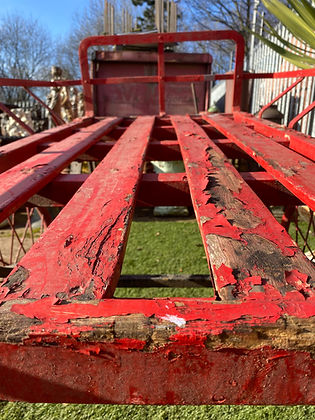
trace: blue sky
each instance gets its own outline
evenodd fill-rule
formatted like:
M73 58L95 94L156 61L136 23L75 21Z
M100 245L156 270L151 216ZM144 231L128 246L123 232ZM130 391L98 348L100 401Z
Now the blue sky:
M7 14L7 13L16 12L26 17L31 16L38 19L39 22L50 31L53 36L64 35L69 31L72 20L72 17L75 12L83 10L85 6L89 4L89 0L7 0L5 1L1 1L0 17Z

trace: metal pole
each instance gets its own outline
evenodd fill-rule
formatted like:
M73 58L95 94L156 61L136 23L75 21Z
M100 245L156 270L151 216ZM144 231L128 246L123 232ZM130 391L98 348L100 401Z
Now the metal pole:
M112 4L110 7L111 16L110 33L112 35L114 35L114 22L115 14L114 7Z
M161 14L160 13L161 23L161 32L164 32L164 0L160 0Z
M193 83L191 83L192 96L194 105L195 113L195 114L199 114L198 107L197 97L196 95L195 84Z
M155 21L156 27L158 32L160 32L160 0L155 0Z
M264 24L264 13L265 15L264 10L261 15L261 18L260 25L259 33L262 37L263 34Z
M247 70L252 71L253 71L253 65L254 51L255 35L252 33L250 41L249 60L248 58L247 62ZM253 11L252 22L251 29L254 33L256 28L257 13L260 2L260 0L254 0Z
M108 1L106 0L104 0L104 32L106 36L108 29Z

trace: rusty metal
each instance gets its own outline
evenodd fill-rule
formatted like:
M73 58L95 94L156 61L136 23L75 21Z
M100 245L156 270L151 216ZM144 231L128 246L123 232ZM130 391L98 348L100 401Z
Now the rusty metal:
M83 81L86 97L90 104L88 118L17 141L14 147L0 149L5 158L1 163L1 220L8 216L15 236L14 211L22 205L27 205L27 226L30 227L31 206L38 206L42 212L43 225L48 225L41 237L16 265L1 285L0 326L0 399L38 402L142 404L315 404L314 363L315 269L302 250L315 254L307 242L315 223L311 211L306 234L296 220L295 207L305 203L313 210L315 206L315 169L312 139L292 130L238 111L241 90L235 88L234 114L164 115L163 84L166 78L163 69L163 42L222 38L232 34L225 31L192 35L159 34L88 39L81 48L84 69L87 62L84 55L89 45L101 43L147 42L152 39L159 43L160 65L158 74L161 116L94 117L90 87L94 82L83 70ZM118 284L139 286L141 280L148 285L192 285L194 279L158 278L119 278L135 207L176 204L193 206L209 267L208 277L197 280L215 296L206 298L122 299L113 297ZM186 172L173 174L142 173L146 160L177 160L183 158ZM61 172L72 160L99 161L91 174L66 174ZM287 219L280 225L267 207L279 204L285 206ZM286 230L293 221L303 236L301 250ZM64 207L61 213L51 222L47 207ZM10 255L12 263L26 250L20 237L18 253ZM233 77L237 86L243 70L239 67ZM0 251L0 263L5 260Z

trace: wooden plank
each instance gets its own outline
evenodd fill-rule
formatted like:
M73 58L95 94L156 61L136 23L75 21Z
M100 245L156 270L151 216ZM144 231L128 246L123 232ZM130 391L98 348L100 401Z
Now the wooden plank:
M315 268L304 256L290 237L276 221L268 210L243 180L239 174L220 150L208 137L202 129L188 117L173 116L172 121L176 131L184 161L193 204L201 233L209 265L213 275L216 290L221 299L241 299L245 296L258 297L285 295L293 291L297 291L310 297L313 293L311 286L315 279ZM298 287L298 279L302 280L303 286Z
M13 212L23 204L33 195L42 188L65 168L68 164L94 144L114 126L119 123L120 119L111 117L94 124L59 142L42 152L33 156L21 163L8 170L0 175L0 222L7 218Z
M102 403L127 404L314 404L314 361L312 354L314 347L314 299L295 301L284 298L273 301L257 300L249 298L236 304L232 302L215 302L212 298L118 299L85 302L48 298L43 298L36 301L24 298L16 302L4 302L0 308L0 376L9 379L0 381L0 399L5 400L18 400L34 402Z
M93 122L93 118L82 118L66 125L53 128L49 130L23 138L4 146L0 146L0 173L5 171L22 162L38 152L37 147L42 143L59 141L75 133L76 131L89 125Z
M253 126L255 130L261 134L265 135L274 139L282 139L285 144L293 150L314 161L315 159L315 139L310 136L297 132L297 131L269 121L260 119L250 114L241 112L236 112L234 116L235 121L245 123Z
M315 210L315 164L306 158L299 155L293 151L273 141L273 140L258 133L255 133L244 124L238 123L223 115L215 115L213 116L203 116L206 120L219 130L242 149L298 198L313 210Z
M142 171L147 146L155 117L139 117L129 127L110 152L51 225L45 233L20 262L2 286L1 297L5 299L15 299L22 296L39 300L44 296L50 296L59 299L74 297L78 299L97 299L112 296L119 277L126 244L139 181ZM104 131L105 122L100 123Z

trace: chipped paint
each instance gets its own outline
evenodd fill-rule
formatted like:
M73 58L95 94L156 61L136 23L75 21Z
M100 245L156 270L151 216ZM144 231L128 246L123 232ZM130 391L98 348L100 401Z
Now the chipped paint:
M204 131L188 117L177 116L171 118L175 128L186 168L188 181L193 201L210 268L212 272L216 290L221 299L227 300L234 299L240 299L253 293L257 296L290 292L295 287L300 287L295 281L286 282L286 272L297 270L303 276L315 278L314 267L310 264L306 264L303 255L281 225L277 223L269 211L243 180L240 175L213 141L205 136ZM196 132L197 141L193 141L185 133ZM226 117L218 117L228 119L230 126L234 122ZM192 161L197 163L196 167L189 165Z
M255 160L290 191L313 210L315 210L315 195L314 191L315 167L312 161L302 157L284 146L269 138L251 130L241 123L238 123L223 115L205 115L204 119L211 124ZM301 165L302 161L306 165Z
M314 323L315 311L313 287L314 269L305 259L281 226L275 220L216 145L190 117L171 117L186 167L186 174L176 174L175 182L187 178L218 298L110 299L118 279L139 184L146 152L154 117L139 117L127 129L105 158L42 237L2 285L0 313L4 327L0 327L1 376L10 375L10 387L5 380L0 385L0 399L22 399L26 401L161 404L283 404L315 403L312 381L314 369Z
M177 316L166 314L166 315L161 317L162 320L170 321L172 323L176 325L181 328L182 326L183 328L186 324L186 322L184 318L181 318Z
M85 300L112 296L119 277L132 215L135 204L135 195L140 178L150 134L154 121L154 117L139 117L126 131L111 151L79 190L59 216L10 275L7 282L22 266L31 273L15 293L11 293L4 283L1 291L3 299L15 299L28 290L28 298L39 298L43 295L66 298L73 297ZM111 173L111 167L113 163L119 168L119 172ZM79 217L82 223L76 223ZM129 164L124 156L128 156ZM100 122L102 127L107 124ZM128 202L124 199L129 195ZM86 190L90 193L87 197ZM52 277L54 281L48 281ZM135 168L139 170L130 171ZM121 152L126 151L126 155ZM67 282L63 281L67 277Z

